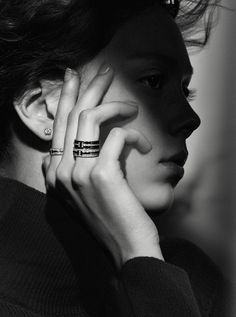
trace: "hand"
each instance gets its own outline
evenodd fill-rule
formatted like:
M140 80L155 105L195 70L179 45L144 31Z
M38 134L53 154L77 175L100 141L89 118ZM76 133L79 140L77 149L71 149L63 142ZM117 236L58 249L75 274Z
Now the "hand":
M151 150L151 145L144 135L134 129L113 128L108 135L101 149L99 157L89 158L73 157L73 143L75 139L87 141L98 140L100 132L100 125L107 120L118 116L127 118L138 114L138 107L131 103L114 102L99 104L110 85L113 77L113 72L110 68L106 73L98 73L91 82L83 95L78 98L79 80L77 73L68 69L65 76L65 80L62 90L54 123L54 131L52 143L52 148L65 148L62 156L47 157L44 163L47 187L57 190L72 206L78 210L93 234L109 251L119 269L128 259L139 256L151 256L163 259L160 248L157 228L136 197L129 186L120 167L119 158L126 144L136 147L143 155Z

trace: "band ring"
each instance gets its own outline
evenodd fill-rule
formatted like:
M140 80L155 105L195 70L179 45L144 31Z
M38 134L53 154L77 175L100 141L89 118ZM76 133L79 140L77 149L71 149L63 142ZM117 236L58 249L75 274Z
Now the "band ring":
M78 149L95 148L99 147L99 140L93 141L86 141L78 140L74 140L74 148Z
M50 156L59 156L63 155L64 149L62 148L50 148L49 152L50 154Z
M87 151L77 150L73 150L73 154L74 158L79 157L85 158L89 158L98 157L100 152L101 151L89 151L91 150Z
M94 141L90 141L74 140L74 144L73 153L74 158L78 157L89 158L98 157L99 155L100 149L99 140Z

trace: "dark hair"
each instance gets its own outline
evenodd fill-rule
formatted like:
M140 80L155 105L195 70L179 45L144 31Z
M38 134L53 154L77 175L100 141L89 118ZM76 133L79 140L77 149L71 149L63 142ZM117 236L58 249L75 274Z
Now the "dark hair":
M87 0L0 0L0 103L1 149L6 145L9 125L14 114L12 103L15 98L21 95L28 89L36 87L40 79L62 79L66 67L74 68L85 63L93 58L111 39L117 29L120 25L140 12L149 8L157 2L166 7L169 12L176 20L184 36L187 45L196 46L205 45L208 39L212 23L213 12L219 0L189 0L175 1L175 5L167 5L165 0L144 0L130 1L130 5L128 0L113 1L103 0L99 1ZM205 33L196 39L192 38L191 34L197 34L204 29Z

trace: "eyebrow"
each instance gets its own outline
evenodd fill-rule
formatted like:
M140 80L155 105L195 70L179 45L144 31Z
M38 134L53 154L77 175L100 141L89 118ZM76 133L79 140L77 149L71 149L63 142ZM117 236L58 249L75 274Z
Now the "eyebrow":
M179 67L179 63L175 57L170 55L162 54L154 52L140 52L138 53L134 53L127 56L128 59L137 60L158 60L164 62L164 63L174 67ZM191 64L189 63L187 68L187 72L185 72L191 76L192 76L194 72L194 70Z

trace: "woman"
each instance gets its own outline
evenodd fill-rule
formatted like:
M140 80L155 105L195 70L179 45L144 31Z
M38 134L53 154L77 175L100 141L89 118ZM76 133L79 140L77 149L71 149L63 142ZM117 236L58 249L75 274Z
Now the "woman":
M184 173L183 167L188 155L185 141L200 124L199 118L189 105L191 94L188 87L193 72L180 30L187 36L189 31L203 15L209 5L204 1L197 1L188 7L183 3L180 18L175 19L179 9L178 1L136 1L132 6L126 2L112 3L102 1L97 4L90 1L26 1L1 1L1 112L2 145L0 190L1 194L1 261L0 311L2 316L206 316L224 316L224 281L217 269L203 253L190 243L181 240L161 241L151 217L169 208L172 202L174 189Z

